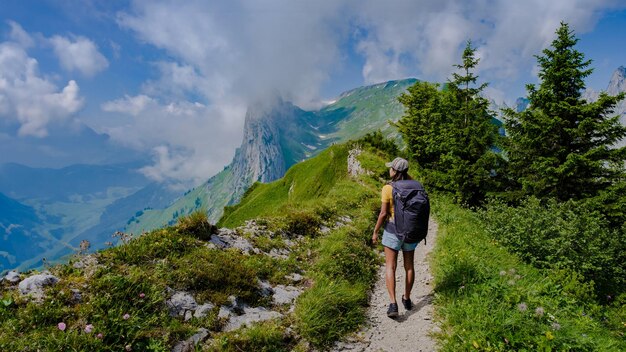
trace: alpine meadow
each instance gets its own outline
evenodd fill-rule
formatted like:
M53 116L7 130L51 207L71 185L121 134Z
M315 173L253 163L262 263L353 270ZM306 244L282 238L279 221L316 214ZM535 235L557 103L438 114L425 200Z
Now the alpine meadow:
M447 65L447 79L412 78L402 66L416 62L435 71L438 62L421 51L428 42L411 42L411 54L395 52L406 40L373 25L388 14L372 2L343 21L345 7L329 3L326 10L287 5L290 27L277 29L273 10L237 2L214 9L222 18L211 23L209 12L194 17L195 2L176 4L177 9L139 1L130 6L97 4L79 8L68 23L79 26L89 12L107 15L92 17L95 27L111 21L125 33L132 31L139 46L130 46L123 36L97 46L82 34L52 35L45 31L29 33L10 18L10 42L0 42L0 69L19 49L36 75L38 61L28 56L36 50L79 54L96 50L90 65L61 60L60 67L87 80L124 61L128 66L115 77L137 74L141 94L107 101L98 105L107 116L93 150L110 138L117 144L106 154L106 162L62 167L28 167L9 162L0 167L0 284L0 351L361 351L626 351L626 68L618 67L606 91L594 92L589 84L596 65L581 49L585 37L573 30L587 27L557 19L546 42L534 55L537 82L525 84L525 96L513 107L495 102L492 78L493 42L454 32L449 19L421 26L447 32L455 50L434 50ZM380 189L398 179L391 161L399 157L409 161L408 178L422 182L430 203L430 227L426 241L419 242L415 265L405 250L392 265L387 257L393 249L371 237L388 206ZM298 91L321 90L331 74L350 76L355 73L369 76L364 84L323 101L305 100ZM62 90L48 94L41 104L57 99L56 114L79 107L87 98L72 95L73 80ZM392 319L378 313L388 305L389 279L402 297L404 309ZM39 138L47 138L46 125L27 124L16 106L20 126L10 125L18 137L39 125ZM0 70L0 118L13 98L3 90L10 82ZM335 67L324 72L308 67L358 61L359 69ZM23 76L23 83L59 81L57 75ZM490 18L480 19L479 34L501 24ZM140 65L163 75L159 77L129 72ZM270 45L282 45L293 50L278 57ZM350 50L333 52L333 36ZM153 28L140 20L153 16L162 22ZM102 79L102 90L125 84ZM134 123L151 124L135 136ZM274 64L291 77L275 77ZM172 97L191 97L187 104L175 103ZM209 55L193 43L207 41ZM260 28L266 14L275 24ZM340 92L355 81L344 77ZM390 33L396 38L383 46L380 42ZM250 52L234 46L234 42L245 42ZM532 45L512 51L521 57ZM88 98L98 90L85 83ZM61 123L79 123L70 114ZM179 9L189 19L178 23ZM43 153L54 148L31 147ZM150 147L152 161L143 153ZM390 264L399 270L389 275ZM426 56L414 62L411 55Z

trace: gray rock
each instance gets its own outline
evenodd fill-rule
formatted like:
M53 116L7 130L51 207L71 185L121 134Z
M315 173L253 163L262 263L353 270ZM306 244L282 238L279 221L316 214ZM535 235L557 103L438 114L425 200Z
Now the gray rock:
M205 340L209 335L208 329L202 328L198 330L198 332L186 340L177 343L172 350L172 352L191 352L195 351L195 346Z
M332 230L329 227L322 225L319 230L321 234L327 234Z
M216 235L213 235L210 240L209 246L211 244L212 244L218 248L222 249L227 248L228 248L228 244L226 242L222 241L220 237Z
M286 277L285 278L294 282L299 282L303 280L303 276L297 273L293 273L289 275L284 276Z
M350 150L348 155L347 164L348 174L352 177L356 177L360 175L365 173L365 170L362 168L357 156L361 154L361 150L357 148Z
M53 285L59 282L60 279L48 273L43 273L41 274L34 275L25 279L18 284L19 291L23 295L29 295L37 301L41 301L44 297L44 287Z
M205 304L198 306L194 313L194 317L198 318L202 318L206 316L215 306L213 304L209 303L205 303Z
M237 297L233 295L232 295L228 297L229 302L230 300L230 305L229 309L233 312L237 314L242 314L244 309L244 308L248 306Z
M260 288L262 297L266 297L271 295L275 292L274 291L272 287L269 283L270 282L258 280L258 284Z
M218 231L218 234L212 236L210 242L217 246L217 247L221 249L230 248L235 248L247 254L255 249L248 240L238 235L235 231L228 229L223 228Z
M184 316L184 320L185 322L191 320L193 316L193 315L192 311L188 310L186 312L185 310Z
M287 259L289 256L290 251L286 249L282 249L272 248L268 254L268 256L269 256L276 259Z
M274 303L279 305L282 304L290 304L303 292L299 288L292 286L277 285L274 289L274 293L273 298Z
M232 311L228 308L224 306L221 306L218 313L218 318L223 319L228 318L232 315Z
M192 311L197 308L197 304L194 298L188 293L182 291L174 293L170 299L166 301L166 304L172 317L178 316L182 316L186 317L185 314L186 311Z
M16 283L20 281L20 274L15 271L9 271L4 278L6 280L11 283Z
M243 314L239 316L232 316L229 321L227 325L225 326L224 331L232 331L238 329L243 326L258 322L269 320L282 317L282 314L277 312L268 310L262 307L258 307L254 308L246 307Z

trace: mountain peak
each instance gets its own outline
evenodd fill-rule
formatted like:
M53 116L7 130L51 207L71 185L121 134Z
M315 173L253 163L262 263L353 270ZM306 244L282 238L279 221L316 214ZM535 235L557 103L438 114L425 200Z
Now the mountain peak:
M607 88L607 93L611 95L615 95L621 92L626 91L626 67L620 65L614 72L612 76L609 84Z

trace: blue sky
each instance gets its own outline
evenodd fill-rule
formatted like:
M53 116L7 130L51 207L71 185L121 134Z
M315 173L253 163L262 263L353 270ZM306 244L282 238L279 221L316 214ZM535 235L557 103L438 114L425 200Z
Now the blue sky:
M151 164L142 171L156 180L175 179L197 182L211 175L228 163L240 141L247 103L278 93L304 108L312 108L348 89L385 80L413 77L439 82L449 77L467 39L473 39L481 59L479 75L491 84L488 93L498 101L510 102L524 94L525 83L536 83L534 56L549 44L560 20L568 21L580 39L579 49L592 59L595 71L588 81L589 88L604 90L615 68L626 64L626 2L610 0L567 0L515 2L490 0L479 1L399 0L292 1L282 0L254 1L149 1L3 0L0 15L0 84L0 130L0 147L7 150L13 145L38 144L17 154L23 163L54 165L85 161L66 151L43 152L54 148L44 142L69 124L83 124L110 136L110 143L144 154ZM53 163L56 154L66 156Z

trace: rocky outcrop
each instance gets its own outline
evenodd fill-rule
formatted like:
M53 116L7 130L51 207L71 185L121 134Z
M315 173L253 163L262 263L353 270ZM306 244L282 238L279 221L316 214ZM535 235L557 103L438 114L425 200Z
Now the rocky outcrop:
M48 286L52 286L60 281L57 277L48 273L44 273L40 274L34 275L25 279L18 284L19 291L22 295L31 297L37 301L43 300L44 296L44 288Z
M16 283L20 281L20 274L15 271L9 271L3 279L11 283Z
M200 328L198 332L190 337L186 340L177 343L172 350L172 352L192 352L196 351L196 346L201 342L205 340L209 335L209 331L204 328Z
M366 171L362 168L360 163L357 157L362 153L361 149L357 148L356 148L349 151L347 162L348 174L352 177L357 177L360 175L365 173Z
M232 315L223 330L226 331L232 331L238 329L243 326L263 321L279 318L283 316L281 313L274 311L269 310L263 307L243 307L243 315Z

